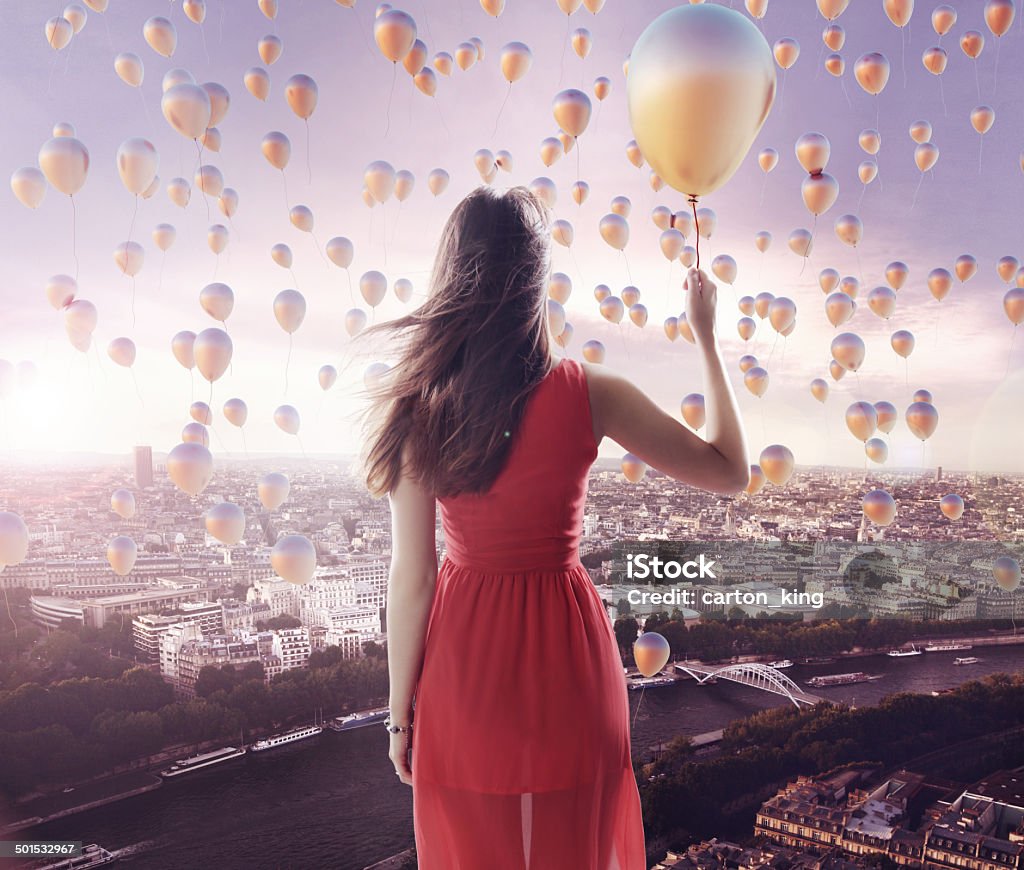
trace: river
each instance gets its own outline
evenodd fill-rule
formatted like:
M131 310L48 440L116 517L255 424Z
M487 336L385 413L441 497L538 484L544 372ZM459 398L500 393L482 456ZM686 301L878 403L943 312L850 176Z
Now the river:
M397 781L387 757L387 736L380 726L341 733L328 731L303 743L245 757L171 781L155 791L20 832L21 838L93 841L121 853L121 862L135 870L147 868L331 868L355 870L405 849L413 843L411 790ZM969 653L929 653L909 658L863 657L827 665L797 666L785 672L799 683L813 675L860 670L885 676L881 680L831 689L811 689L821 696L862 706L876 703L885 695L901 691L930 692L996 672L1015 672L1024 668L1024 646L975 649ZM722 728L731 721L766 708L791 703L785 698L724 681L705 687L686 681L645 692L634 728L634 754L679 734L694 735ZM983 660L979 664L957 667L952 662L956 656L975 655ZM635 711L641 693L630 692L631 709Z

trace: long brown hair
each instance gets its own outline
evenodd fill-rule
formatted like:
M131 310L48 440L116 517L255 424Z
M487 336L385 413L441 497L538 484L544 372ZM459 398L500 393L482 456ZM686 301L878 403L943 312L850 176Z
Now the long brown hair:
M399 360L371 392L369 447L366 459L366 484L378 496L392 491L405 473L438 497L487 491L501 471L530 393L550 369L545 287L549 265L548 217L546 208L527 188L515 187L502 194L483 186L473 191L455 208L444 227L434 265L428 299L413 312L366 332L389 332L398 343Z

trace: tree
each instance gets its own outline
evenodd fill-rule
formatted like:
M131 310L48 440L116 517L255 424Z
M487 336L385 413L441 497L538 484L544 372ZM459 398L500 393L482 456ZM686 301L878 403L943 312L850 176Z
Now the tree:
M636 619L631 616L623 616L615 620L614 627L614 632L619 649L622 654L631 653L632 647L637 638L639 630L639 625Z

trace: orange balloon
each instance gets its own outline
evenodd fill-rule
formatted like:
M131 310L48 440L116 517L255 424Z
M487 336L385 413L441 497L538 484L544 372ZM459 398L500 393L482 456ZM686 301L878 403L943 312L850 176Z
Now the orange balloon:
M639 671L644 677L650 677L660 672L667 664L671 651L668 641L660 634L656 632L645 632L636 639L633 648L633 655Z

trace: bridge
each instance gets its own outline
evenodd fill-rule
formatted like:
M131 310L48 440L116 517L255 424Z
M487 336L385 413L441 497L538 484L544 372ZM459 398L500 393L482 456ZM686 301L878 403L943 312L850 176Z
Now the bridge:
M695 662L686 661L674 664L676 669L694 678L699 685L723 679L762 690L788 698L798 709L803 705L812 706L825 699L809 693L800 688L793 680L777 669L765 664L755 662L731 664L718 667L711 667Z

